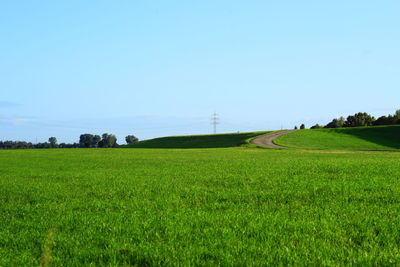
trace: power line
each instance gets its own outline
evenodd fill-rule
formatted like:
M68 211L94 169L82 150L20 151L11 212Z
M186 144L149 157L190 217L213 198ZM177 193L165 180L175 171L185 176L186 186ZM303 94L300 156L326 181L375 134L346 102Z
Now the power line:
M219 118L217 113L215 111L214 114L213 114L211 119L211 123L213 126L214 130L214 134L216 134L217 130L217 128L216 128L219 123Z

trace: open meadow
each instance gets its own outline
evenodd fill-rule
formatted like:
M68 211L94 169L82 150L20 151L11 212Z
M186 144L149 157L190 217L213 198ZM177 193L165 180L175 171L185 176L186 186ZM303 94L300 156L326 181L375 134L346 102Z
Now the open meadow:
M0 266L33 266L50 264L54 266L107 265L167 265L264 265L268 264L325 265L357 264L362 265L396 265L400 263L400 152L375 152L280 150L238 147L234 148L186 149L70 149L0 151Z

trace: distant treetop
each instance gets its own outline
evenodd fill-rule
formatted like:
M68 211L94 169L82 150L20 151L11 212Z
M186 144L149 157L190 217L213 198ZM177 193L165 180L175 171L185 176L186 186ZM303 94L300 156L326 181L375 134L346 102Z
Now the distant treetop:
M382 116L377 119L373 116L365 112L360 112L353 115L348 116L346 119L343 117L336 118L323 127L326 128L330 128L353 127L370 126L387 125L391 125L400 124L400 110L396 110L395 115ZM310 128L313 129L317 129L322 127L317 124Z

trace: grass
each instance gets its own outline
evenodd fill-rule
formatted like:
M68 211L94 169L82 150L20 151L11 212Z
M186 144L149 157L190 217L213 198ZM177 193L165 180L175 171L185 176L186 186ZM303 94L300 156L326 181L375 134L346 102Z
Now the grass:
M236 147L247 143L246 140L250 139L257 136L267 133L268 132L249 132L245 133L222 134L206 135L179 136L155 138L156 139L145 140L138 143L126 146L130 148L219 148Z
M325 129L304 130L298 131L282 136L275 140L276 143L283 146L298 148L325 149L348 150L400 150L400 125L394 126L367 127L347 128Z
M400 153L378 152L351 152L284 150L241 148L223 148L219 149L72 149L0 151L0 266L36 266L46 264L57 266L101 266L204 265L400 265L400 171Z

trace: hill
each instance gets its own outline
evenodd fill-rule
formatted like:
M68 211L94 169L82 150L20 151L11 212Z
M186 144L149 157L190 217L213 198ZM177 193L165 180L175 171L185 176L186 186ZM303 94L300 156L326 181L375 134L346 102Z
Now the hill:
M266 133L268 132L249 132L245 133L233 133L225 134L203 135L182 136L178 136L164 137L141 141L138 143L125 146L125 147L130 148L217 148L236 147L246 143L246 140Z
M282 136L275 140L275 143L279 145L296 148L325 149L356 150L400 150L400 125L392 125L394 126L364 127L346 128L324 129L302 130L298 131Z

